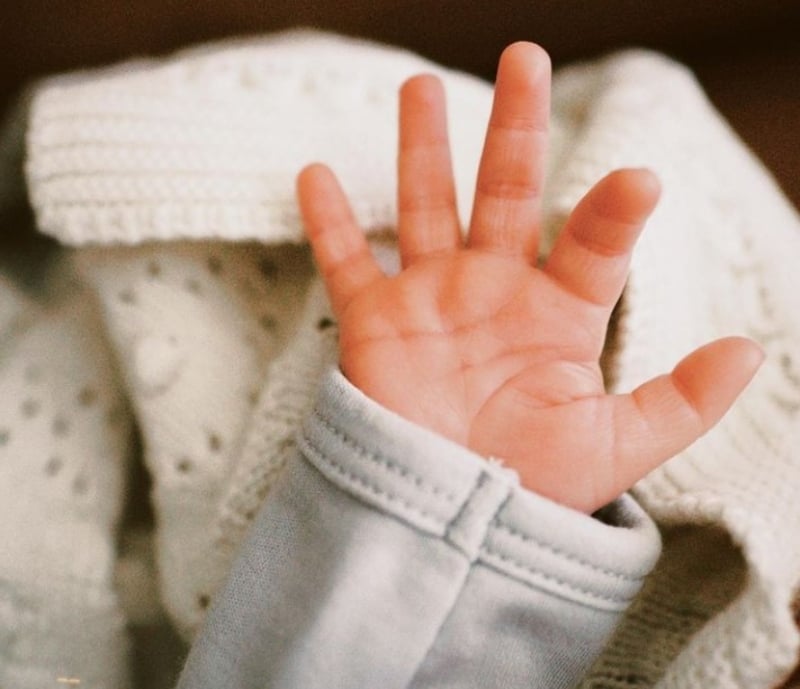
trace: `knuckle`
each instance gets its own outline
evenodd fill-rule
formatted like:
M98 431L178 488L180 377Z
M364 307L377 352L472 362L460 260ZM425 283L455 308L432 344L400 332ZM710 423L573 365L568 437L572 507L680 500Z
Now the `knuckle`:
M504 200L515 201L526 200L538 196L540 192L540 186L535 180L529 179L489 179L487 180L480 180L477 185L477 190L479 194Z

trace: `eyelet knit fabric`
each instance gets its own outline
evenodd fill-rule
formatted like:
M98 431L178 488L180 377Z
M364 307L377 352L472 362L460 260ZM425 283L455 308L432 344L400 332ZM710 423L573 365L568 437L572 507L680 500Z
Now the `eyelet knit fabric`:
M0 518L3 545L0 554L0 685L11 687L51 686L58 678L80 677L89 686L128 687L126 623L114 589L115 537L130 446L130 422L96 310L88 293L77 293L60 305L42 308L4 281L0 281Z
M200 622L211 597L227 571L228 559L220 563L212 544L215 512L242 448L244 432L261 391L267 363L285 347L311 274L310 258L302 248L201 242L176 245L86 249L76 258L81 274L97 292L144 442L144 460L153 482L152 498L158 523L156 549L162 598L167 609L185 636L190 636Z
M112 68L51 79L35 88L27 128L26 185L40 230L74 247L77 271L96 296L95 306L144 442L143 460L153 478L158 576L162 603L187 639L195 632L251 519L277 479L300 420L313 399L318 374L336 357L336 326L303 242L294 197L294 177L304 163L323 159L340 174L360 222L375 239L394 223L397 88L404 78L420 71L438 72L446 84L460 212L466 220L491 97L490 86L398 50L312 32L292 32L189 49L165 60L141 60ZM744 396L715 431L639 483L634 492L665 529L665 555L584 687L773 688L794 666L800 642L792 617L792 597L800 582L798 431L800 411L800 315L795 260L800 257L800 222L767 173L715 113L689 72L658 55L632 51L563 70L554 76L552 140L546 188L546 248L578 198L596 180L616 166L647 165L661 177L664 195L638 246L607 360L615 390L628 390L671 367L693 347L716 336L743 333L761 342L769 358ZM0 323L16 321L28 307L0 304ZM98 518L97 533L109 534L113 525ZM375 248L389 262L391 240Z

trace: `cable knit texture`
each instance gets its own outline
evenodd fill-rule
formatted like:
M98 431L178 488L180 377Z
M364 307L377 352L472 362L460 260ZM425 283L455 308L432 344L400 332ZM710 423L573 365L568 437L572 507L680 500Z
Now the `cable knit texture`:
M100 298L101 311L144 442L144 460L153 477L161 596L173 620L188 638L195 632L245 530L291 450L295 429L311 403L319 373L335 356L335 325L304 246L283 246L302 241L293 188L296 171L309 160L324 160L339 172L362 225L374 235L394 224L396 90L404 78L421 70L442 74L447 91L461 216L466 219L491 97L490 86L400 51L310 31L197 47L162 61L143 61L46 81L35 91L27 129L27 185L40 229L68 245L101 245L77 250L79 272ZM771 179L710 106L690 73L656 54L629 52L559 71L554 79L552 140L546 189L546 247L581 194L602 175L620 165L647 165L661 177L664 196L637 249L606 364L615 389L627 390L674 365L688 350L713 337L738 333L756 338L769 356L755 382L719 427L637 485L636 494L665 531L665 555L609 647L585 681L585 688L686 687L753 689L774 687L794 664L800 643L792 618L792 595L800 582L800 504L795 495L800 482L800 314L795 263L800 257L800 221ZM0 321L20 311L0 304ZM98 531L112 528L98 517Z

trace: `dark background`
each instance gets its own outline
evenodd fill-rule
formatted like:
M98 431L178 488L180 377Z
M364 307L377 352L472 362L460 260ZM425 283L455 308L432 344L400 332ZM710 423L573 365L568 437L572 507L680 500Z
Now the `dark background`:
M240 0L23 0L18 3L0 1L0 115L23 84L34 77L60 71L105 64L134 56L163 54L191 43L234 35L257 33L297 26L313 26L401 45L434 60L491 79L502 47L517 39L537 41L549 51L556 65L583 58L592 58L622 47L641 46L663 51L692 67L716 106L768 166L797 207L800 203L800 0L513 0L497 2L410 0L299 2L251 2ZM147 627L133 630L144 656L180 656L178 641L167 633ZM168 686L163 677L144 662L137 686ZM13 253L18 237L6 232L0 253ZM133 482L141 496L147 493L146 476ZM800 673L785 685L800 687Z
M0 6L0 110L4 108L20 85L34 76L86 66L99 65L136 55L162 54L194 42L238 34L255 33L301 25L312 26L385 41L407 47L441 63L492 78L499 53L506 44L518 39L535 40L551 53L556 67L570 60L595 57L619 47L642 46L662 50L693 68L717 107L770 168L796 205L800 204L800 2L793 0L523 0L496 2L410 0L299 2L251 2L241 0L25 0Z

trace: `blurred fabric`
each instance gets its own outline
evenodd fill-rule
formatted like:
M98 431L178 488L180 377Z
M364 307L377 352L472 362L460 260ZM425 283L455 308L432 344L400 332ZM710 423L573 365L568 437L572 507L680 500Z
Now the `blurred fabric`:
M775 175L796 206L800 204L800 76L799 3L782 0L711 0L706 2L642 0L541 0L535 3L518 0L496 3L473 0L358 0L275 2L192 0L86 0L78 4L61 0L28 0L23 3L5 3L0 8L0 38L4 56L0 62L0 109L4 109L19 87L33 77L54 72L107 63L137 55L162 54L191 43L238 34L251 34L301 25L317 27L402 45L438 62L492 78L499 53L507 43L521 39L537 41L550 52L556 65L599 55L620 47L639 46L660 50L689 65L696 72L714 103Z

